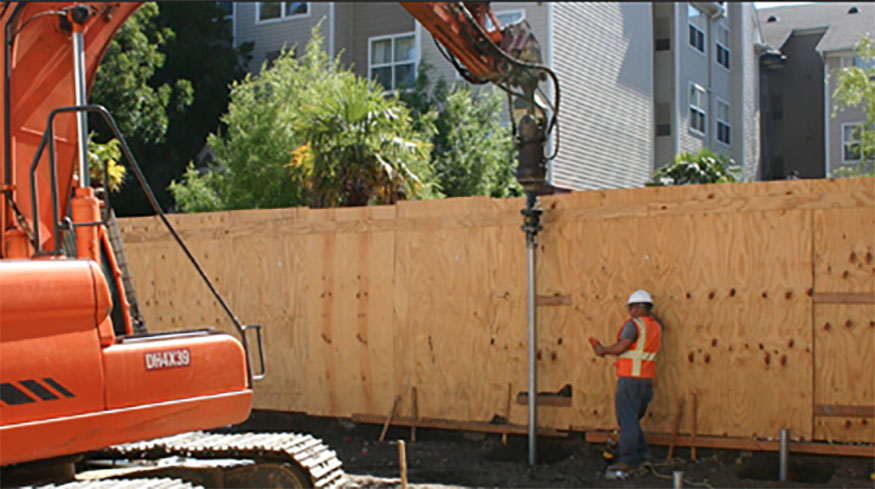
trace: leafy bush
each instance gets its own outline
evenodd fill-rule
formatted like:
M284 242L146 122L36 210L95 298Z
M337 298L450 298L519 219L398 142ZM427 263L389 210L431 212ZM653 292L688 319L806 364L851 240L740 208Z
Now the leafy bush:
M875 38L867 34L855 46L856 56L854 65L842 68L839 74L833 96L835 103L831 117L835 118L837 113L849 107L858 107L863 111L865 120L856 126L854 130L854 139L860 143L851 147L860 160L856 165L837 168L831 172L830 176L837 177L875 176Z
M441 77L433 85L429 78L432 67L423 61L419 68L413 91L400 97L413 109L413 113L421 119L431 114L436 115L435 130L432 140L434 147L431 157L431 162L442 192L449 197L462 196L485 195L496 197L520 196L523 192L515 177L516 153L510 128L501 126L502 94L492 87L486 87L474 96L468 86L458 83L450 89Z
M433 195L428 160L431 149L430 133L414 126L407 108L394 96L384 97L379 86L369 89L368 83L340 65L339 56L332 60L325 53L318 23L301 57L295 58L293 49L284 49L271 65L263 64L259 76L247 76L232 86L228 111L221 117L227 128L226 133L211 134L207 140L215 155L215 162L204 174L191 170L187 171L182 182L172 182L169 187L182 211L285 207L303 205L318 207L392 202L399 198L428 197Z
M655 171L651 182L646 183L647 186L661 186L734 182L739 181L741 169L735 166L733 161L728 156L716 154L708 148L703 148L696 153L682 152L675 156L674 164L665 166Z
M104 175L104 167L107 166L107 171L109 183L108 187L111 192L118 192L124 182L127 169L118 162L121 157L121 150L120 143L115 137L105 143L98 143L93 141L94 133L90 132L88 142L89 173L93 186L106 185L103 181Z

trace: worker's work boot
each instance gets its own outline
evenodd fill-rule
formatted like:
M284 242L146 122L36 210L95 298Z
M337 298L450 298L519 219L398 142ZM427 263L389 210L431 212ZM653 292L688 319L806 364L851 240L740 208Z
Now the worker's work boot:
M607 467L604 477L610 480L618 480L626 479L635 469L635 468L623 462L619 462L611 465Z

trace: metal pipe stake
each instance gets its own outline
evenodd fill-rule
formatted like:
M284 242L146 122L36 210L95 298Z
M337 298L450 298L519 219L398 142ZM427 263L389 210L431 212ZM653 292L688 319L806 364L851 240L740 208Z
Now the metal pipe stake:
M681 489L683 486L683 471L673 471L672 476L673 489Z
M787 481L788 469L789 445L789 429L783 428L780 431L779 456L779 481L783 482Z

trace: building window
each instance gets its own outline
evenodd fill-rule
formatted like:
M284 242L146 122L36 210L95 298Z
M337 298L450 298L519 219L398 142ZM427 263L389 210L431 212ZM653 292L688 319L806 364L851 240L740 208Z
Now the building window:
M520 21L525 18L525 14L524 10L511 10L507 11L495 12L497 20L505 27L509 25ZM491 20L487 15L485 25L486 31L491 31L496 29Z
M690 46L704 55L706 42L705 39L704 29L707 21L703 13L695 7L691 5L688 5L689 39Z
M717 102L716 120L717 126L717 140L727 146L731 144L730 108L729 104L723 101L718 99Z
M671 136L671 109L669 103L656 103L655 110L656 136Z
M654 43L655 47L655 51L666 51L671 49L671 35L670 28L671 24L669 18L656 18L654 24L654 29L655 39Z
M861 124L842 124L842 139L843 151L842 162L848 162L859 161L861 158L861 147L860 134Z
M369 78L380 83L386 90L393 90L407 88L413 85L415 77L416 50L414 33L369 38Z
M705 92L704 88L696 84L691 84L690 87L689 97L690 119L690 129L704 136L706 127Z
M722 25L718 27L718 31L716 45L716 49L717 63L729 70L730 64L729 58L730 52L728 46L730 46L730 33L729 29Z
M257 23L300 17L304 17L309 15L309 2L256 2L256 15Z

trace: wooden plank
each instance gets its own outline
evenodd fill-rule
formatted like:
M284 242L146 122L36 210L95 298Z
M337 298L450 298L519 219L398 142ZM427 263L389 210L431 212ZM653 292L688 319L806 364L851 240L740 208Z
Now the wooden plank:
M875 457L875 446L869 445L848 445L790 441L789 448L791 452L824 455L832 455L870 457ZM779 451L779 442L749 439L700 436L695 439L696 446L703 448L710 448L757 451ZM657 445L668 445L672 440L672 436L667 433L644 432L645 439L648 444ZM611 432L599 431L586 431L585 438L588 443L605 443L607 439L615 436ZM693 442L690 436L679 436L675 441L676 446L691 446ZM578 427L571 430L578 431Z
M500 434L505 433L524 435L528 433L528 427L524 425L508 424L495 424L478 421L468 421L428 418L393 417L391 424L398 426L415 426L425 428L492 433ZM385 416L357 413L351 416L352 421L359 423L382 424L386 420ZM537 433L541 436L560 437L568 437L568 432L540 426Z
M418 413L417 388L414 386L412 389L412 413L413 419L418 419ZM415 425L411 427L411 442L416 442L416 427Z
M875 426L872 419L867 417L846 417L824 416L816 416L814 419L814 431L817 439L829 442L838 441L849 442L847 441L875 444Z
M696 462L697 448L696 444L697 428L698 411L697 408L697 394L695 391L691 393L692 401L692 430L690 438L691 454L691 460Z
M388 428L392 421L400 401L400 397L396 397L391 411L384 421L382 430L378 441L382 443L384 441Z
M572 404L572 398L570 397L551 395L540 395L536 397L538 406L570 407ZM516 400L516 404L521 405L528 405L528 393L518 393Z
M508 383L507 394L507 401L505 407L505 422L510 423L511 402L512 396L512 388L511 383ZM507 431L502 434L502 443L505 447L507 444Z
M875 267L875 205L850 209L820 209L813 212L814 230L815 275L816 291L820 293L869 293L866 304L875 292L875 280L873 280L873 267ZM834 296L858 299L855 294L850 296Z
M302 301L299 292L303 287L297 271L303 268L305 256L304 237L270 233L261 235L229 233L227 240L234 252L227 254L230 260L228 266L233 273L234 284L232 309L242 322L262 324L267 374L254 390L253 406L258 409L270 409L288 411L306 411L306 378L299 373L307 370L306 330L303 326ZM269 209L271 210L229 213L228 229L236 229L242 226L260 226L264 223L278 219L293 220L307 219L306 209Z
M815 405L814 410L815 416L826 416L849 417L875 417L875 406L861 406L825 405Z
M684 406L685 399L682 396L679 400L677 412L673 426L672 437L669 446L668 452L666 457L666 461L671 460L675 444L676 437L677 437Z
M875 406L875 328L875 304L818 304L815 309L814 320L815 349L814 400L816 406ZM830 419L815 418L815 432L813 438L818 440L867 441L875 437L875 429L870 418L864 425L864 419L846 419L834 417ZM854 418L859 416L840 414L845 417Z
M817 304L875 304L875 292L815 292L812 297L813 302Z

